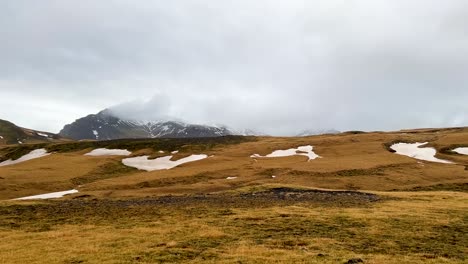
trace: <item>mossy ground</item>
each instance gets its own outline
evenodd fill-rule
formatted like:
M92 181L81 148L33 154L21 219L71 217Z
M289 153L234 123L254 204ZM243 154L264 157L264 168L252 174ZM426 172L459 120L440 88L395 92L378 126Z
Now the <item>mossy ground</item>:
M465 263L468 253L466 249L468 225L467 196L463 193L406 193L379 193L380 200L369 199L354 195L324 202L314 199L313 193L308 199L297 200L271 195L256 198L252 195L224 194L200 196L167 197L126 200L95 200L83 198L66 201L57 201L25 204L5 203L0 207L0 234L3 238L0 244L0 262L5 263L176 263L184 262L199 263L342 263L351 258L361 258L367 263Z

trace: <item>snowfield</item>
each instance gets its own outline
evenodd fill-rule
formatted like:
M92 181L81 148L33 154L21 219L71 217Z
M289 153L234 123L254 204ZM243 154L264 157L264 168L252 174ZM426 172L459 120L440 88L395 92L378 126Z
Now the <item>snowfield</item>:
M127 156L131 154L131 152L125 149L114 149L98 148L100 149L96 149L90 152L85 154L85 155L90 156Z
M315 159L319 157L316 153L313 152L313 146L307 145L309 146L301 146L297 148L288 149L286 150L277 150L272 152L272 153L265 156L262 156L258 154L254 154L250 156L253 158L263 158L268 157L266 158L275 157L284 157L297 155L306 156L309 158L309 161Z
M468 147L459 147L461 148L457 148L453 150L455 152L459 154L466 155L468 155Z
M123 164L127 166L136 168L142 170L151 171L158 170L171 169L182 164L195 161L201 160L207 158L207 155L203 154L198 155L194 155L174 161L170 160L173 156L168 156L157 158L152 160L148 159L150 156L143 156L124 159L122 161Z
M421 160L424 160L433 162L444 163L448 164L453 163L453 162L436 158L435 156L437 151L433 148L430 147L422 148L419 147L425 145L429 142L420 143L416 142L418 143L402 143L392 144L391 149L395 150L397 154L402 155Z
M68 194L78 193L78 190L74 189L71 190L58 192L56 192L38 195L24 197L13 199L14 200L25 200L44 199L49 199L60 198Z
M48 135L43 133L37 132L37 135L48 138L49 136Z
M34 159L43 157L49 155L51 155L44 149L36 149L25 155L16 160L11 160L11 159L4 161L0 163L0 166L4 166L11 165Z

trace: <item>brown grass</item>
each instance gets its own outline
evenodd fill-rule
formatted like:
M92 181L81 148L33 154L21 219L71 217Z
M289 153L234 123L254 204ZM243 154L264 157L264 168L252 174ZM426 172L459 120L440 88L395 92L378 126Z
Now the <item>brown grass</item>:
M125 167L121 163L121 157L91 157L82 155L92 149L74 145L79 151L56 153L43 158L0 168L0 200L79 187L80 192L55 202L0 202L0 263L157 263L161 262L226 263L343 263L348 259L358 257L369 263L464 263L466 259L467 212L468 157L450 152L451 146L468 146L468 129L433 130L427 129L414 131L354 133L295 138L281 138L265 137L223 145L214 144L204 151L178 141L182 151L172 159L203 153L215 156L203 160L186 164L170 170L147 172ZM285 187L305 188L363 190L374 192L383 198L378 202L361 203L314 199L297 201L266 200L260 197L242 196L242 193L254 193L274 187ZM387 151L392 142L417 142L427 141L440 151L437 157L457 162L451 165L419 161ZM314 145L314 151L323 158L307 162L307 158L302 156L267 159L251 159L250 155L256 153L264 155L278 149L286 149L302 145ZM186 202L154 204L144 204L145 200L168 195L187 198ZM149 155L154 158L162 155L155 149L139 142L132 155ZM203 197L208 194L217 197L206 202ZM238 177L232 181L226 177Z
M207 150L206 154L215 156L201 161L186 164L171 170L148 172L139 171L121 166L119 157L86 157L82 155L91 149L68 153L57 153L44 158L12 166L0 167L0 199L6 199L75 187L79 184L85 184L79 191L99 197L103 196L118 197L138 196L224 191L242 187L276 183L331 189L392 190L404 190L424 186L465 183L468 176L468 156L459 155L443 152L438 157L455 161L456 165L422 162L386 151L389 143L402 141L406 142L427 141L440 150L455 144L468 144L468 131L453 129L449 130L405 132L383 133L384 132L316 136L297 138L258 138L254 141L236 144L223 145ZM314 146L314 150L321 158L307 162L306 157L301 156L267 159L253 159L249 157L253 152L264 155L278 149L283 149L310 144ZM151 148L147 148L143 146L132 155L150 155L154 158L164 155ZM179 159L194 153L182 150L172 159ZM226 180L226 177L238 177L234 180ZM185 145L184 149L191 149L190 145Z
M167 204L139 203L135 204L123 201L83 201L30 204L5 203L0 208L0 234L3 238L0 244L0 263L147 263L179 262L202 263L267 263L342 263L351 258L361 258L367 263L463 263L466 259L468 196L464 193L438 192L421 192L417 193L377 193L387 198L380 202L345 206L335 203L300 202L273 200L257 201L219 196L216 202L206 202L195 199Z

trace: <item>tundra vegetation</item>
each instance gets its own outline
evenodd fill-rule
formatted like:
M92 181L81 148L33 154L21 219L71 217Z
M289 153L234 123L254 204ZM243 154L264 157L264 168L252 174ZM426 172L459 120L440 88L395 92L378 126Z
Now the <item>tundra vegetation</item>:
M468 147L468 128L463 128L413 130L390 132L356 132L295 138L230 136L217 138L92 141L7 145L0 146L0 160L17 159L35 149L45 148L51 155L0 168L0 263L306 263L454 263L466 263L468 239L468 156L451 151L457 147ZM148 155L151 159L172 155L172 160L177 160L195 154L206 154L209 158L183 164L169 170L143 171L123 165L121 159ZM394 143L429 142L424 146L437 149L436 158L454 162L449 164L424 161L393 153L391 147ZM302 155L266 158L255 158L250 155L264 156L276 151L311 145L319 158L311 160ZM15 201L10 199L78 188L78 193L51 200ZM85 154L97 148L124 149L131 151L129 156L90 156Z

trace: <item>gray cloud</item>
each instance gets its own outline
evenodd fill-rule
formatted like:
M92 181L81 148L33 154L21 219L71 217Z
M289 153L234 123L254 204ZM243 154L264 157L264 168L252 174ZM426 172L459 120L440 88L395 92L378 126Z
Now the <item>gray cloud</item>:
M356 0L291 1L265 0L216 1L212 0L150 1L111 0L107 1L36 1L17 0L0 2L0 117L34 128L55 131L77 118L117 104L119 115L149 119L170 117L196 123L220 123L237 128L250 128L273 134L292 134L304 129L333 128L343 130L385 130L401 128L468 125L468 75L468 3L463 0L416 0L412 1Z
M135 100L127 102L112 106L108 108L112 114L120 117L125 119L136 120L173 120L179 118L169 115L170 109L170 97L166 95L159 94L154 96L148 100Z

